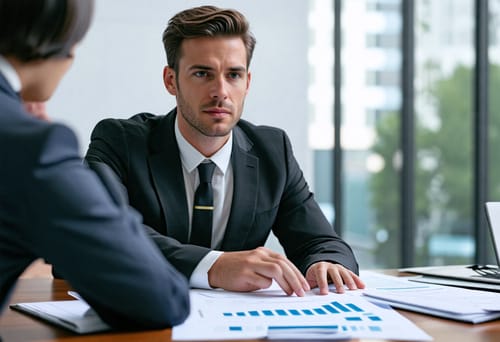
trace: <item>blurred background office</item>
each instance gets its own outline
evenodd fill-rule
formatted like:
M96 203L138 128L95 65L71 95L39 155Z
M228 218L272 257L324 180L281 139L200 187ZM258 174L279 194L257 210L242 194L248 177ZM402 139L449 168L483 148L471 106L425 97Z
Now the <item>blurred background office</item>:
M500 71L500 0L263 0L241 1L98 0L93 26L77 52L79 57L47 107L54 120L63 120L78 132L83 154L87 147L91 130L100 119L107 117L127 117L142 111L164 114L174 106L174 99L163 90L162 69L166 62L161 36L169 18L184 8L205 4L235 8L246 14L258 42L250 69L253 77L243 116L254 123L278 126L287 131L304 174L328 218L353 248L363 269L388 267L495 262L482 205L485 200L500 200L500 157L494 153L500 142ZM267 245L280 251L280 247L272 238Z

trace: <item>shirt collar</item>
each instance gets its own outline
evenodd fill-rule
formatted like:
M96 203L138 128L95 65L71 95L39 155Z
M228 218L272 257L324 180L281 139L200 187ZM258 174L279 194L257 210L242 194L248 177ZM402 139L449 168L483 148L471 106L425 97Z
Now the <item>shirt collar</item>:
M192 146L182 135L179 129L177 117L175 118L175 135L179 148L181 160L182 163L189 173L190 173L202 162L207 159L207 158ZM225 174L229 165L231 156L233 135L231 130L228 140L220 150L210 157L210 160L215 163L218 169L224 174Z
M0 72L5 78L15 92L20 92L21 90L21 82L19 77L16 71L12 65L1 55L0 56Z

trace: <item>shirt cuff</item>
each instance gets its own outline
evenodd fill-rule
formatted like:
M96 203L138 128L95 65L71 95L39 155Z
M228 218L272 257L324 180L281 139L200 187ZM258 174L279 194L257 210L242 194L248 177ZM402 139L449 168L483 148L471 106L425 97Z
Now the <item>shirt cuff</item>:
M191 275L189 283L191 288L213 289L209 284L208 277L208 272L212 266L219 257L224 252L220 251L210 251L198 264Z

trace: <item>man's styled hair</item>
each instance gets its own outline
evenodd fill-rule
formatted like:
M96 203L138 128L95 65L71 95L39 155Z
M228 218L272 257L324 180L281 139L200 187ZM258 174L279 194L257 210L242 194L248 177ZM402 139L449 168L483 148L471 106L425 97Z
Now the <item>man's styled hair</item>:
M55 57L66 57L70 55L71 48L84 37L90 25L95 0L0 0L0 54L5 56L14 57L24 62Z
M247 62L247 67L249 67L256 41L249 29L249 23L243 14L233 9L223 9L213 6L201 6L182 11L178 13L169 20L167 27L163 34L163 42L167 58L168 65L177 73L178 71L178 64L181 57L181 45L183 40L204 37L240 36L246 48Z

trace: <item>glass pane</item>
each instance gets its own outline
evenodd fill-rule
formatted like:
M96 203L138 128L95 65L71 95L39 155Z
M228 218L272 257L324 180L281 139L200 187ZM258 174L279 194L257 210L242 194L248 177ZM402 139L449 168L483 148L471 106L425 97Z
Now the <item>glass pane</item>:
M342 113L343 185L343 236L353 248L362 268L395 267L399 265L399 170L400 166L399 137L399 111L401 100L399 87L400 63L399 41L400 31L400 0L375 1L365 0L350 0L342 2ZM332 221L335 217L332 202L333 117L333 0L317 0L311 2L310 26L313 36L309 59L312 77L309 92L309 98L311 111L310 144L315 152L315 193L325 211Z
M500 201L500 157L497 150L500 145L500 97L497 95L500 88L500 0L490 0L489 4L490 8L490 27L489 31L490 37L489 55L490 59L490 67L489 80L490 84L489 103L489 176L489 200L494 201ZM493 264L497 263L493 250L493 247L490 241L489 258L489 263Z
M401 33L401 5L399 0L350 0L343 1L342 22L343 35L342 50L342 69L344 82L342 92L342 147L344 151L343 180L344 184L344 228L346 239L357 250L362 252L360 260L364 268L391 267L398 267L400 263L400 172L401 165L400 150L400 118L401 96L400 86L401 64L400 39Z
M334 215L332 200L333 181L332 160L333 132L332 114L333 108L333 5L332 0L314 0L309 2L310 10L309 15L310 43L308 56L309 68L309 85L308 92L309 114L309 146L313 152L314 178L313 190L316 198L328 219L333 223Z
M432 265L472 263L474 254L474 244L472 194L473 171L472 148L473 97L472 84L474 69L474 0L451 0L429 1L420 0L415 2L416 66L415 74L416 150L415 170L416 212L416 265Z

